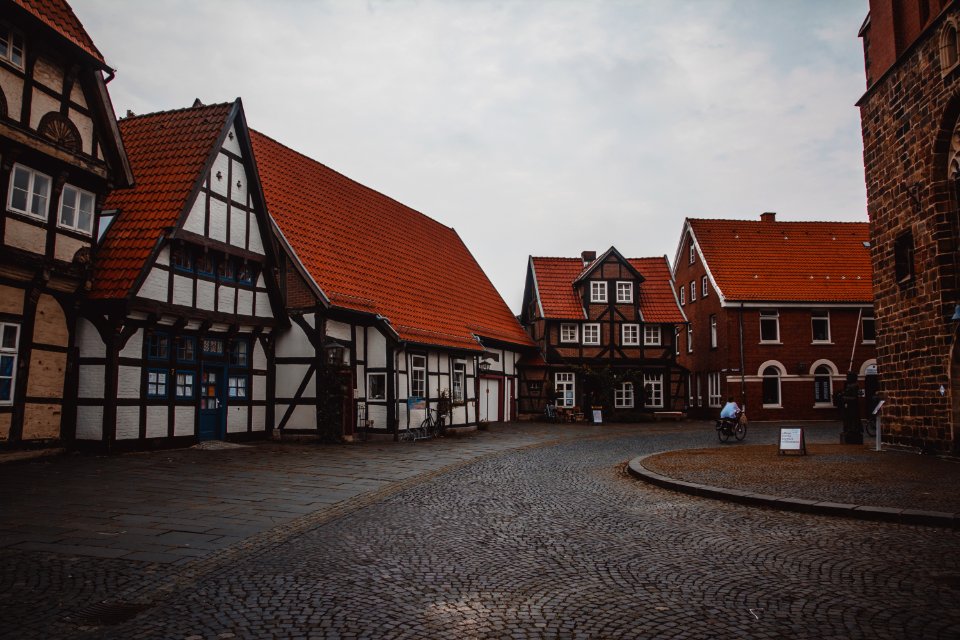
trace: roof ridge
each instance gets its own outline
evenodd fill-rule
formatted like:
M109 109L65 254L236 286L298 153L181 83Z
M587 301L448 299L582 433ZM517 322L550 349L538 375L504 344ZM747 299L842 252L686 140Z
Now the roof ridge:
M688 222L732 222L754 224L761 225L804 224L830 224L853 225L869 225L869 220L863 221L820 220L776 220L768 222L766 221L741 218L688 218Z
M118 119L119 122L125 122L133 120L171 115L196 110L201 110L226 107L232 106L237 100L230 101L210 104L206 104L153 112L142 114L131 114Z

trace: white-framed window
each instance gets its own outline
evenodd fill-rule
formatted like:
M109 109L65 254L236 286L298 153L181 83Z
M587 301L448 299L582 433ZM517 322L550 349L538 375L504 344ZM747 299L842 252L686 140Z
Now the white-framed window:
M426 397L426 357L422 355L413 355L411 358L411 375L410 380L411 396L423 398Z
M86 234L91 235L93 226L95 196L91 193L66 184L61 194L59 220L59 225L65 228L72 229Z
M876 335L875 320L872 310L868 313L865 313L862 318L862 329L861 334L863 343L871 344L875 344Z
M606 303L608 299L607 296L607 282L603 281L590 281L590 301L593 303Z
M644 327L644 346L657 346L661 345L662 338L661 335L661 329L660 325L654 325L646 324Z
M694 390L693 375L688 373L687 376L688 403L688 407L693 407L695 401Z
M644 374L643 380L645 395L645 406L651 408L663 408L663 378L662 374Z
M711 348L717 348L718 344L718 337L717 318L715 314L710 314L710 344Z
M696 385L696 399L698 408L703 406L702 397L702 380L701 376L698 372L696 375L695 373Z
M701 282L702 286L701 297L704 298L708 297L709 287L708 281L708 277L706 275L702 277Z
M814 372L814 400L815 404L823 406L832 406L832 372L829 366L821 363Z
M781 408L781 372L778 367L771 365L765 368L762 373L762 401L764 408Z
M777 310L760 310L760 343L780 343L779 328L779 314Z
M696 281L690 281L689 285L690 295L690 302L692 303L696 301L697 293L697 288Z
M696 261L696 256L695 245L691 237L689 241L689 245L688 249L689 253L688 259L690 264L694 264Z
M563 407L573 407L574 403L575 381L573 373L567 373L559 372L555 374L556 405Z
M243 375L239 376L228 376L228 394L230 398L247 398L247 376Z
M11 173L10 184L7 206L8 210L44 219L47 218L48 207L51 185L50 177L19 164L15 164Z
M583 345L600 345L600 323L585 323L583 326Z
M681 333L679 327L676 327L675 332L675 341L674 345L675 349L675 355L680 355L680 337Z
M686 332L687 342L687 352L692 354L693 348L693 332L692 323L687 324Z
M147 397L167 397L167 387L168 375L165 370L155 369L151 369L147 371Z
M812 342L817 343L828 343L831 341L830 322L830 316L828 311L824 310L815 310L811 312L812 332Z
M175 386L175 394L177 398L192 398L194 394L194 383L195 375L191 372L183 372L179 371L176 373Z
M386 400L387 396L386 373L383 372L367 373L367 400L381 401Z
M560 326L560 343L578 343L578 325L574 323L562 323Z
M680 305L684 305L686 301L686 290L684 286L681 286L679 290L680 298Z
M466 374L466 364L463 362L454 362L453 366L452 385L452 401L459 404L465 402Z
M617 291L617 303L633 303L633 283L628 281L619 281L616 283Z
M720 372L708 373L708 405L713 408L717 408L721 406L721 392L720 388L721 380L721 376Z
M622 382L615 387L615 408L634 408L634 390L632 382Z
M18 68L23 69L24 63L24 41L22 35L5 24L0 24L0 58L8 62Z
M639 324L622 324L622 345L635 346L640 344L639 339Z
M0 405L7 405L12 404L14 395L17 367L19 331L19 325L11 323L0 323Z

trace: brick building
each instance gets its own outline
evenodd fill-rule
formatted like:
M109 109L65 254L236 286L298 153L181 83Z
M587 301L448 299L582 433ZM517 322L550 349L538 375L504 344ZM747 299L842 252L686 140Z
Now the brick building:
M858 374L862 386L875 385L875 358L868 225L864 223L814 222L777 222L774 213L762 213L760 221L686 219L672 270L681 305L689 321L680 339L680 364L689 370L689 414L696 417L716 417L727 395L746 405L752 420L837 419L838 413L831 400L832 393L841 389L848 370Z
M957 33L960 26L960 9L956 2L939 0L870 0L870 12L860 31L864 47L867 89L860 102L868 206L873 243L872 252L877 324L877 355L885 401L882 439L890 445L957 454L960 450L960 356L956 349L960 296L956 245L960 232L960 182L960 70Z

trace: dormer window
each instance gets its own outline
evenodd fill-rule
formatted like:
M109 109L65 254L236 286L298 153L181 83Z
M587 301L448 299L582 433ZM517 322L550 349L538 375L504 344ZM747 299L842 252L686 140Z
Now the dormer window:
M590 281L590 303L606 303L608 299L607 296L607 283L604 281Z
M24 44L22 35L15 31L5 24L0 24L0 59L1 59L23 70L24 50Z
M632 282L627 282L621 281L617 283L617 303L633 303L633 286Z

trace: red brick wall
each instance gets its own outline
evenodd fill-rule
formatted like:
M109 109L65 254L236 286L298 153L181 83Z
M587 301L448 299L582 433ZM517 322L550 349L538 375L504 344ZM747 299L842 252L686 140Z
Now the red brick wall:
M960 452L954 430L960 387L951 373L951 353L958 323L950 320L955 304L960 303L954 259L958 244L957 203L947 178L947 160L951 134L960 112L960 68L943 76L940 64L939 39L944 18L934 21L914 48L893 67L889 75L875 85L860 101L868 203L873 241L874 283L878 329L877 344L881 384L887 403L884 409L884 440L892 444L955 453ZM913 232L915 278L906 284L897 282L894 261L894 239L907 231ZM954 2L944 16L960 17Z
M946 0L870 0L870 25L868 35L871 76L874 81L879 80L882 75L895 64L897 58L922 36L927 37L922 31L933 22L944 7L952 3ZM921 4L926 6L926 20L921 14Z

